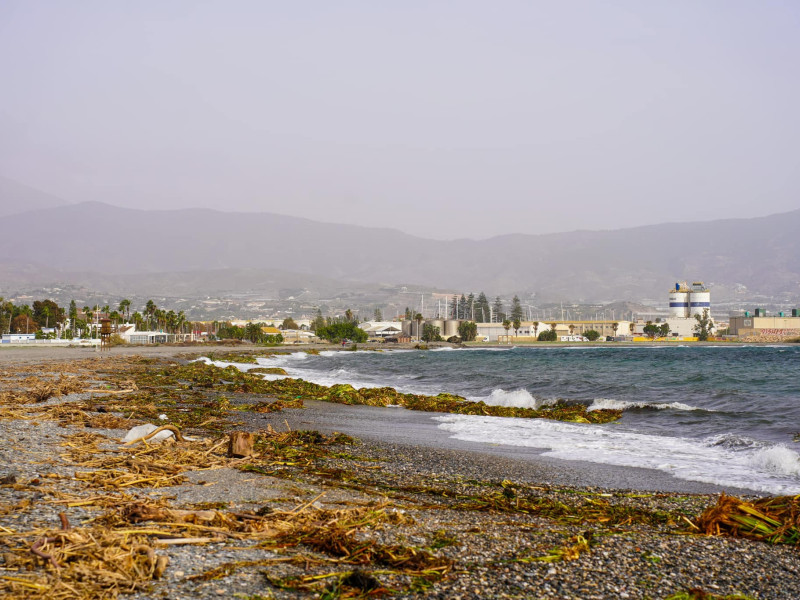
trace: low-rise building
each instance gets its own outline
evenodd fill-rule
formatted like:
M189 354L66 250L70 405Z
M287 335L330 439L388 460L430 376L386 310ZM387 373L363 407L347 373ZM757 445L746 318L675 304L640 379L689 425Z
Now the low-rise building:
M143 345L150 344L171 343L189 341L194 341L194 334L184 334L166 333L162 331L144 331L136 330L135 326L130 324L125 324L117 328L117 333L126 343Z
M2 335L1 343L20 343L33 342L35 339L35 333L8 333Z
M402 332L402 323L391 321L367 321L365 322L359 323L358 327L366 332L369 337L381 337L379 338L395 337Z
M759 336L774 338L791 338L800 336L800 311L794 309L791 316L782 315L774 316L767 316L765 312L758 310L754 316L747 313L743 316L730 316L729 334L741 337Z

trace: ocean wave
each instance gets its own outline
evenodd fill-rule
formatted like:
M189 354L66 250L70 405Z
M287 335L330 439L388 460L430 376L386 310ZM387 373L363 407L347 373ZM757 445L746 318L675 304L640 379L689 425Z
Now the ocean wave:
M800 476L800 455L787 447L782 445L759 449L747 460L753 467L773 473L777 475L796 476Z
M708 444L705 440L637 433L614 427L567 423L542 419L520 419L466 415L443 415L432 418L455 439L479 443L536 448L542 450L544 456L565 460L598 463L618 466L659 470L679 479L779 495L800 493L800 456L784 446L774 445L738 450Z
M392 351L385 351L381 349L371 350L351 350L346 348L342 350L325 350L320 352L319 356L328 358L335 357L339 358L367 354L374 356L379 356Z
M587 410L594 411L603 409L618 410L641 409L663 410L668 409L685 411L708 410L678 402L664 403L641 401L637 402L633 401L625 401L603 398L599 398L594 400Z
M728 433L716 435L704 439L707 446L716 446L736 451L745 450L762 449L769 445L765 442L744 436Z
M293 363L301 362L307 360L309 356L309 354L305 352L292 352L294 353L272 355L265 357L256 357L256 364L259 366L272 367L283 366L287 366ZM249 363L243 363L245 367Z
M488 397L473 398L471 399L483 401L486 405L520 408L527 408L538 409L544 406L554 404L556 399L543 399L537 398L530 394L527 390L522 389L507 391L499 388L492 391Z

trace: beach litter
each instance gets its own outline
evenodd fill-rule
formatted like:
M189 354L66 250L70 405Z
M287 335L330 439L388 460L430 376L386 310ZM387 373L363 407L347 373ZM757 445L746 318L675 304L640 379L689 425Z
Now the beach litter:
M176 437L176 433L177 429L157 426L153 424L148 423L131 428L121 440L123 443L130 444L140 441L160 442L166 439Z

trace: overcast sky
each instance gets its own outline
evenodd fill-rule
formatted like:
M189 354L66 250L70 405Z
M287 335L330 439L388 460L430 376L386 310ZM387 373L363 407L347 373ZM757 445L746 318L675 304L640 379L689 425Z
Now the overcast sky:
M327 221L392 227L427 237L449 238L623 227L663 222L758 216L800 208L800 3L794 0L466 1L160 1L0 1L0 174L71 201L96 200L127 207L156 208L210 207L224 210L276 212Z

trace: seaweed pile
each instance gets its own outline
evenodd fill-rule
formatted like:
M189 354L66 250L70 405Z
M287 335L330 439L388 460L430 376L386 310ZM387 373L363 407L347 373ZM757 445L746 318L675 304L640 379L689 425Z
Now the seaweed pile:
M295 403L299 400L310 399L349 405L363 405L383 407L392 406L401 406L409 410L474 415L525 418L544 418L564 421L601 424L617 420L621 417L622 411L609 409L590 411L583 404L562 402L540 409L509 407L489 405L481 401L475 402L467 400L460 396L444 393L432 396L401 393L390 387L357 389L348 384L337 384L329 387L297 379L286 378L265 383L269 394L284 402Z
M746 501L735 497L722 494L715 505L708 507L695 522L696 527L705 534L747 538L777 544L784 544L800 546L800 496L783 496L762 498L752 501Z

